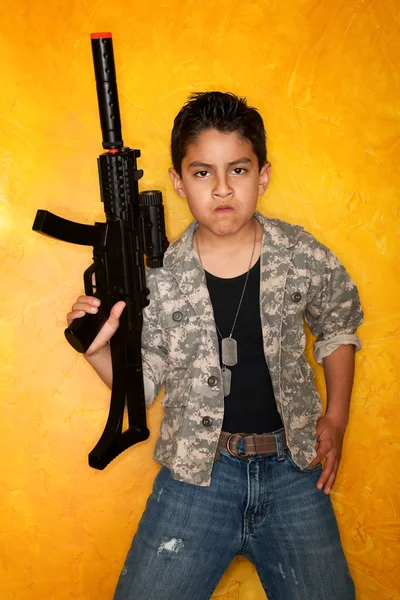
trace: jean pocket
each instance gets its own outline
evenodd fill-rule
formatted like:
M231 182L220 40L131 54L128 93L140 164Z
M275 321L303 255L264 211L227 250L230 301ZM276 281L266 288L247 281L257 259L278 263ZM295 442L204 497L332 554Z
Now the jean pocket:
M311 468L307 467L303 468L299 467L295 462L292 457L290 451L288 451L286 457L287 462L292 468L301 473L314 473L321 472L323 469L321 461L320 463L319 463L315 466Z

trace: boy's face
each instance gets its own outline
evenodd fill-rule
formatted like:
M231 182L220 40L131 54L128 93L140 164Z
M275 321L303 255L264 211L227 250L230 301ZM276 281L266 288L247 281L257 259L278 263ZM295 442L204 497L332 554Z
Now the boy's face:
M215 235L222 236L236 233L249 224L256 208L258 196L263 194L267 187L271 168L269 162L259 171L258 160L249 141L240 139L236 133L222 133L214 129L203 131L194 143L190 145L182 162L182 177L173 168L169 171L175 190L179 196L187 199L190 211L199 224L199 228L206 228Z

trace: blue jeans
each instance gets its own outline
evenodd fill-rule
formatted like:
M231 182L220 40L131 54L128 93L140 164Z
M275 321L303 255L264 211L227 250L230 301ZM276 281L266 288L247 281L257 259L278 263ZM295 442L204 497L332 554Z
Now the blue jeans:
M329 496L315 488L322 466L303 471L296 466L289 453L281 453L278 459L277 454L242 460L223 453L214 463L211 487L200 487L173 480L167 468L162 467L155 480L153 489L118 582L113 600L208 600L234 556L245 555L255 566L269 600L355 600L354 587L342 549L336 521Z

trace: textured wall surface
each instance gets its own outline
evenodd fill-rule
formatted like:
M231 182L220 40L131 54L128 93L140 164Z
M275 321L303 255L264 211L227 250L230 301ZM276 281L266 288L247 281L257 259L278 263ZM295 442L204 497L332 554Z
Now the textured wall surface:
M125 142L142 150L143 189L160 188L165 194L168 234L174 240L191 219L184 202L174 195L167 176L169 135L172 119L190 91L218 89L244 94L266 117L273 180L259 207L267 214L302 224L339 255L358 284L367 316L360 332L365 350L357 355L357 372L351 415L340 473L332 495L350 567L358 589L358 600L399 600L400 520L399 473L400 280L399 237L400 129L399 125L400 11L398 0L186 0L112 1L3 0L0 10L0 54L2 58L0 96L0 308L1 420L0 447L0 596L2 600L110 600L125 555L143 509L157 468L151 457L161 415L159 401L149 411L151 439L118 457L103 473L89 469L86 456L100 435L108 412L109 392L81 358L62 340L66 313L82 287L82 273L90 261L90 250L55 241L30 231L37 207L89 224L102 219L95 160L101 148L89 35L93 31L113 31ZM240 559L234 561L213 596L222 600L260 600L265 597L252 565ZM322 370L317 369L317 383L323 391Z

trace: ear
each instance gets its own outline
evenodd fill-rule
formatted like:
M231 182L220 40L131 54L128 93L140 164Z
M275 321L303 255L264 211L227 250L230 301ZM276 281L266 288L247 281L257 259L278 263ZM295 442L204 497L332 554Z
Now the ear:
M170 168L168 172L174 188L175 192L182 198L186 198L186 194L184 189L182 180L181 178L174 168Z
M271 165L270 163L266 163L262 168L259 174L259 187L258 194L261 196L266 190L268 186L271 172Z

